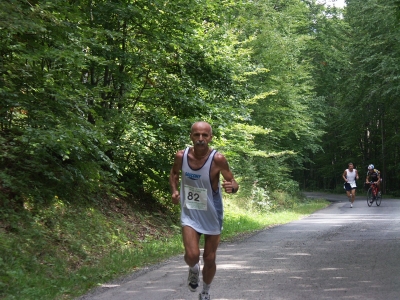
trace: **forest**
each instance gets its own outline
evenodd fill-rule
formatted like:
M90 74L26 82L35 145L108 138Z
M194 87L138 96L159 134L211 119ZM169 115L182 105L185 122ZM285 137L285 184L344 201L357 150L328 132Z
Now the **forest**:
M348 0L344 11L312 0L209 1L75 0L63 1L9 0L1 2L0 33L0 194L2 206L18 208L27 203L47 205L58 199L85 201L111 196L139 199L169 205L168 175L174 153L187 145L190 125L197 120L210 121L214 130L214 147L226 155L245 192L255 189L295 191L299 189L335 189L342 185L341 173L351 161L362 175L371 162L381 171L386 192L398 194L399 124L400 8L398 0Z
M18 209L25 205L49 205L57 199L88 202L115 196L169 205L168 177L174 153L188 144L190 125L199 119L211 122L214 132L214 147L226 155L245 193L254 189L296 191L300 189L342 189L341 173L351 161L362 175L371 162L381 171L386 193L398 194L400 139L399 135L400 53L400 5L398 0L348 0L345 9L326 6L313 0L274 0L244 1L178 0L173 1L117 0L9 0L1 2L0 19L0 196L1 206Z
M272 208L274 197L281 204L305 190L320 190L344 193L342 174L350 161L360 173L359 187L363 186L368 165L373 164L382 173L384 194L399 196L400 163L400 0L347 0L343 9L312 0L1 0L0 7L0 297L12 292L17 300L29 294L34 299L40 299L32 287L40 285L45 293L52 288L56 298L64 292L52 281L100 260L111 247L141 250L149 235L158 237L156 220L163 220L169 226L160 236L165 237L176 231L178 208L172 205L168 180L175 153L190 144L190 125L199 120L208 121L213 127L212 146L226 156L240 188L237 197L245 203L258 205L257 209ZM78 294L90 285L76 291L76 283L84 285L89 274L71 278L69 294ZM91 284L114 276L111 263ZM126 232L119 231L114 224L130 225ZM118 215L115 224L107 219L112 212ZM26 278L28 288L20 288L21 278ZM146 231L134 231L139 223ZM278 200L278 194L290 195Z

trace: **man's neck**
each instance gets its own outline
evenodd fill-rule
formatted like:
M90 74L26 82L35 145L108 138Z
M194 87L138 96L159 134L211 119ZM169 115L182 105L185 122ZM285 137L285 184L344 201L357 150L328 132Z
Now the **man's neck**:
M203 159L207 156L209 155L210 149L209 147L199 150L200 149L195 149L195 147L191 148L193 149L193 155L195 159L199 160Z

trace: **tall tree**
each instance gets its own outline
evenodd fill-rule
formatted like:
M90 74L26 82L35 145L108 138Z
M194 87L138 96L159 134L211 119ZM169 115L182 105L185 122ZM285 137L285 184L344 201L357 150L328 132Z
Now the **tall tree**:
M357 1L353 0L348 2L347 19L352 29L352 70L353 78L348 80L348 86L352 89L354 97L358 103L357 107L362 113L363 132L361 141L362 159L364 166L372 162L383 172L384 182L393 187L397 186L395 182L399 179L396 164L399 153L399 141L397 137L398 127L398 116L392 113L400 108L397 99L399 95L399 71L400 48L397 41L400 37L399 24L399 1Z
M343 171L343 164L352 159L353 152L356 152L358 148L354 146L353 142L344 153L344 158L341 149L343 148L342 141L347 138L347 133L341 129L343 121L341 116L349 111L347 108L342 108L341 102L343 95L343 85L347 76L347 70L350 65L349 54L349 28L347 23L343 18L343 10L332 7L328 7L311 1L308 3L310 10L310 33L313 38L308 45L307 53L313 65L312 75L314 82L316 95L325 103L319 107L324 113L326 120L325 126L319 128L325 132L322 138L321 147L323 151L310 153L311 160L304 165L304 170L295 173L295 178L301 183L303 188L332 188L336 186L339 174ZM354 123L354 129L358 129Z
M399 37L399 10L398 1L367 1L349 0L344 11L327 10L316 22L316 35L321 49L320 54L316 55L321 63L315 74L318 94L325 97L330 108L327 131L323 139L324 153L319 153L314 160L318 166L310 181L308 186L329 188L341 187L340 175L349 161L353 161L362 175L368 164L372 163L382 171L385 186L391 191L396 190L398 150L398 116L394 115L398 108L398 101L394 101L398 97L399 49L397 41Z
M313 90L313 81L311 77L312 67L308 60L307 49L312 37L309 33L310 22L308 8L303 1L291 0L285 1L257 1L242 14L247 21L243 26L241 37L247 49L251 49L246 82L248 93L248 107L252 110L249 123L263 129L269 129L262 134L257 133L254 140L255 148L260 151L260 155L255 157L254 162L260 184L267 185L272 189L297 190L297 184L290 179L292 169L301 168L302 164L309 160L309 154L319 149L318 143L322 132L319 127L323 124L323 112L320 107L325 104L316 95Z
M3 97L0 105L2 150L0 182L2 190L6 190L12 198L15 193L24 198L51 200L55 196L66 197L72 193L89 196L98 189L108 191L122 188L135 195L164 193L167 189L166 179L171 159L177 148L187 143L187 129L196 119L216 120L222 125L231 122L234 107L238 105L238 89L233 84L231 68L237 63L231 63L234 51L220 27L224 24L223 11L238 4L227 2L220 4L209 1L158 1L154 2L142 1L42 1L30 2L17 0L12 3L2 2L1 44L2 70L1 92ZM223 105L227 110L220 110Z
M42 3L23 1L2 1L1 6L1 15L0 52L2 62L0 88L1 95L0 114L2 118L0 122L1 154L1 162L0 181L3 199L29 197L34 198L39 202L44 202L56 195L65 196L78 192L83 194L97 186L95 182L100 174L113 165L100 149L103 142L102 135L91 124L86 122L88 107L83 96L88 92L80 85L81 71L85 59L79 39L76 33L75 11L72 6L70 11L58 1ZM106 169L99 167L103 162Z

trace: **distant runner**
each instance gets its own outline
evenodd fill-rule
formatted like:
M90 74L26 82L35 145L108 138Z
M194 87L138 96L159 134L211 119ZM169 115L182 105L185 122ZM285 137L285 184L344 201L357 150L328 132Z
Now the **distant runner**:
M345 190L350 202L350 206L352 209L355 199L357 186L356 185L356 178L358 181L359 177L358 172L354 167L353 163L349 163L348 165L348 169L344 170L342 177L343 178L345 182L344 186Z

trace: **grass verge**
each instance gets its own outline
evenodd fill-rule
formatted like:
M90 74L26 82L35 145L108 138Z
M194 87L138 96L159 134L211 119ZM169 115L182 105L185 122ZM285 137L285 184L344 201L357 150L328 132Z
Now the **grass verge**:
M116 202L106 207L70 206L58 200L52 207L37 209L28 209L17 214L11 211L0 210L0 299L8 300L21 299L73 299L85 293L92 288L139 269L147 265L163 261L169 257L183 253L183 248L176 214L157 212L148 213L136 211L124 202ZM227 241L265 228L299 219L327 206L328 202L321 199L297 203L287 210L264 213L242 209L235 205L233 201L225 201L225 217L222 241Z

